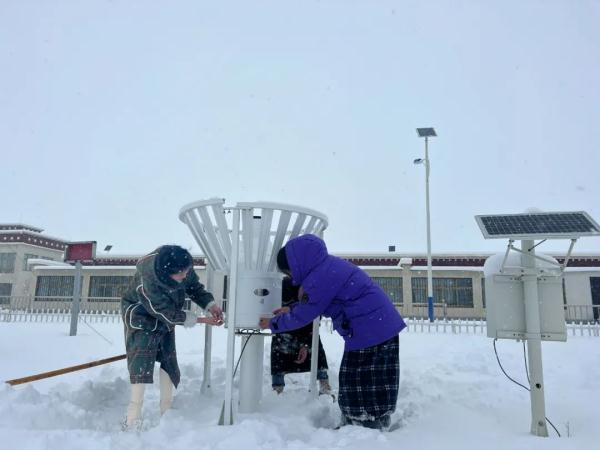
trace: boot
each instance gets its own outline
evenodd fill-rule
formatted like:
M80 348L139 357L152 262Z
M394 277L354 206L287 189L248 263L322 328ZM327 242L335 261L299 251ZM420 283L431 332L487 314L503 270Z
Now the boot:
M131 384L131 395L127 410L127 416L122 426L123 431L141 431L142 421L141 416L145 386L144 384Z
M161 417L167 411L171 408L172 404L173 396L173 385L167 372L160 368L159 376L160 396L160 409Z
M327 379L322 379L324 380L319 380L319 394L324 395L331 395L331 387Z

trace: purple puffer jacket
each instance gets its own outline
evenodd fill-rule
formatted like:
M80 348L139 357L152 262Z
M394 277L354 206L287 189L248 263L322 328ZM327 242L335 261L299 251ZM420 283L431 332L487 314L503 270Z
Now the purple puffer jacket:
M383 290L369 278L367 274L353 264L334 256L328 255L324 241L313 235L303 235L289 241L284 248L292 274L294 284L303 286L309 300L296 306L288 313L275 316L270 322L270 327L273 332L278 333L296 329L304 326L320 315L332 318L334 329L345 339L345 351L359 350L379 344L395 336L406 326L402 318Z

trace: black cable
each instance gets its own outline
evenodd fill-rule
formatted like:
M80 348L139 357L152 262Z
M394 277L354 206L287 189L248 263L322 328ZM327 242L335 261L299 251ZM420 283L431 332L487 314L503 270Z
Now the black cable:
M501 370L509 380L513 381L513 382L526 390L530 392L530 388L529 388L518 382L509 376L504 369L500 361L497 351L496 344L497 338L493 340L493 345L497 361ZM559 437L561 437L560 433L551 421L545 416L545 420L552 426ZM525 352L524 353L525 364L527 377L530 384L529 376L527 368L527 361ZM523 341L523 347L525 351L525 344Z
M527 379L529 384L531 384L531 383L528 371L528 367L526 351L525 343L526 342L522 341L523 347L524 363Z
M232 379L234 379L237 372L237 370L241 360L241 358L246 347L251 337L256 334L261 334L259 331L258 332L254 332L249 334L247 339L243 346L239 357L235 367Z
M496 357L498 363L500 368L507 378L516 384L528 391L531 389L518 382L509 376L504 369L501 363L497 352L496 343L497 339L494 339L493 344Z

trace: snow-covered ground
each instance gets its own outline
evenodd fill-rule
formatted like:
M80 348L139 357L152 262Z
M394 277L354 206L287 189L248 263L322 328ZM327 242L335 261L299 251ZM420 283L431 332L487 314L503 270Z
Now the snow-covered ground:
M568 343L543 343L547 415L564 437L559 439L549 426L551 436L545 439L529 435L530 415L529 394L505 378L498 368L490 339L480 335L405 332L401 334L401 388L395 419L401 423L401 429L387 433L355 427L333 430L339 418L338 406L327 398L310 399L306 391L308 375L286 376L287 388L279 397L271 391L267 355L264 370L264 395L260 411L250 415L236 415L236 424L230 427L219 427L217 421L223 399L226 331L221 328L215 330L212 393L201 394L204 329L200 326L189 330L177 329L178 354L183 380L175 395L174 408L161 418L158 411L158 386L147 389L144 407L144 431L137 433L124 433L119 430L128 398L127 364L123 361L16 387L0 387L0 448L7 449L190 449L293 449L297 448L348 449L510 449L594 449L600 444L598 417L600 409L600 339L592 337L569 337ZM68 337L68 323L0 323L0 379L6 380L124 353L121 324L92 324L102 337L81 323L77 337ZM497 344L501 360L509 375L526 384L521 343L502 341ZM322 337L329 361L333 388L337 388L337 374L343 349L341 337L323 330Z

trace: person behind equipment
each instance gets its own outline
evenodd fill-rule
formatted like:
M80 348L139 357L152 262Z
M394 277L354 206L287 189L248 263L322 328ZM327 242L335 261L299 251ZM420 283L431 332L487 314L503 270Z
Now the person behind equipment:
M304 327L285 333L274 334L271 343L271 370L273 390L279 394L283 392L285 386L284 375L288 373L310 372L311 368L311 349L313 333L312 322ZM275 314L283 314L298 305L299 286L294 286L290 277L284 277L282 285L282 307L274 311ZM317 378L319 382L319 393L324 394L331 394L331 388L329 384L327 371L328 367L326 355L319 337ZM308 296L304 295L299 302L306 302Z

